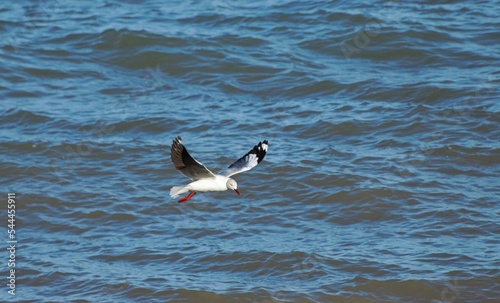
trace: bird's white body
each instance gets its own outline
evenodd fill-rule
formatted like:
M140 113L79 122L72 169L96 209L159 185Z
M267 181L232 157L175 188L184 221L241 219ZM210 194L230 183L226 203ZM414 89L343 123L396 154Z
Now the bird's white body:
M223 176L219 175L215 175L215 178L209 179L201 179L190 183L184 186L174 186L170 191L170 195L174 198L190 191L202 192L215 191L224 191L228 189L227 182L230 178Z

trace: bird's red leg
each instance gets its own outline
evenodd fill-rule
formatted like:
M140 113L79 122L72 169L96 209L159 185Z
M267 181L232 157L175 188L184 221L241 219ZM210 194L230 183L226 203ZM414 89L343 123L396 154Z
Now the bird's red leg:
M188 195L182 198L178 201L178 203L182 203L187 201L191 199L196 193L195 191L190 191Z

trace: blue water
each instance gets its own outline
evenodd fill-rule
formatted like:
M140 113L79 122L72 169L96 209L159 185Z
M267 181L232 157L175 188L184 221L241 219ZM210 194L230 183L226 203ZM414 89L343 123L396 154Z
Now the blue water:
M499 1L416 1L250 1L132 1L80 2L58 1L20 1L0 7L0 118L0 180L4 188L1 211L4 247L8 247L8 193L16 193L16 296L10 295L6 277L0 287L0 300L8 302L242 302L274 303L289 302L496 302L500 296L499 243L500 107L498 103L500 43ZM241 192L200 193L182 205L168 195L171 187L189 182L170 162L170 143L179 135L193 156L214 171L227 167L261 140L269 139L269 150L264 161L251 171L234 176ZM0 270L7 278L9 252L5 252Z

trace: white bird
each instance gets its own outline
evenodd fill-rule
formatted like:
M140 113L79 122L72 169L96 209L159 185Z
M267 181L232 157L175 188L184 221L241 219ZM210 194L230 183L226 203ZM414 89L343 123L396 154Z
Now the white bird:
M183 174L194 181L184 186L175 186L171 188L170 193L171 197L174 198L182 194L189 192L189 194L178 201L180 203L188 201L198 192L233 190L240 196L240 193L237 187L237 182L233 179L229 177L235 174L250 170L261 162L264 158L267 152L268 146L268 141L266 140L255 145L249 152L225 169L216 174L212 173L208 168L198 161L191 157L187 150L184 146L180 137L176 137L173 141L171 148L171 159L176 169Z

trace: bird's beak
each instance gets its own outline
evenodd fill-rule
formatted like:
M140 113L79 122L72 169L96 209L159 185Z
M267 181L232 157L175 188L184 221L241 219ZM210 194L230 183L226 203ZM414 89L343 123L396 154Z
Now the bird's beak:
M240 195L240 193L238 189L234 189L235 192L239 195Z

